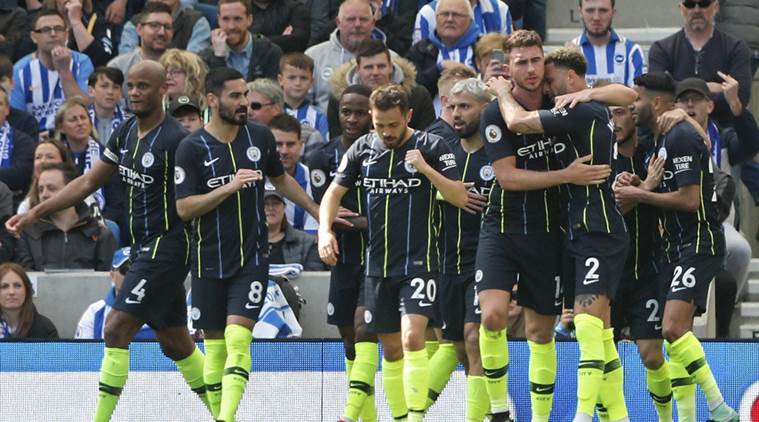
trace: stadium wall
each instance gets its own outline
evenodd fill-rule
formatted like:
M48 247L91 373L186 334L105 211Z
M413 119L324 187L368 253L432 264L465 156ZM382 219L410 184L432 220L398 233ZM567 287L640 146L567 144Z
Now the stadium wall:
M97 394L98 371L103 347L100 342L2 342L0 346L0 421L49 422L88 421L93 413ZM337 420L343 406L346 384L341 343L333 341L255 342L252 347L253 371L237 417L239 422L271 420L312 422ZM131 346L131 372L113 421L147 421L182 422L211 420L200 401L191 393L172 363L162 355L156 342L139 342ZM741 411L741 421L759 422L759 342L704 342L707 356L728 403ZM655 412L646 390L645 373L633 344L621 343L618 350L625 369L625 394L632 421L656 421ZM558 342L558 376L552 421L571 421L574 410L578 351L575 342ZM510 345L510 394L519 421L529 420L529 400L527 375L528 349L526 342L511 341ZM464 372L459 368L438 402L428 414L428 421L463 422L466 390ZM390 420L384 401L380 374L376 373L376 392L380 420ZM705 400L698 394L698 420L706 420L708 416Z

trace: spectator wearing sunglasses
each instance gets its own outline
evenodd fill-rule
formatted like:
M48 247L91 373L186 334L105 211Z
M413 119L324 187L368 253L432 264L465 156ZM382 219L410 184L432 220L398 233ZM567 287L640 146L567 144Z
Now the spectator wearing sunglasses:
M104 339L104 331L105 321L115 300L116 294L121 287L130 264L131 247L125 247L115 251L111 262L110 277L112 281L112 286L103 300L99 300L89 305L79 320L75 334L76 339ZM134 337L137 339L155 339L155 334L149 326L143 325Z

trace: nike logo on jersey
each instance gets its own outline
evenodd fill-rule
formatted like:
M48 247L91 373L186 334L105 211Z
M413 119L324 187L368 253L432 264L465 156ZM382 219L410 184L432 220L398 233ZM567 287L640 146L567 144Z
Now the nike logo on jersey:
M654 327L654 329L658 331L662 329L662 325L660 324L655 324Z
M254 305L250 303L246 303L245 306L245 308L250 310L251 309L255 309L260 308L260 305Z
M218 157L208 161L209 160L204 161L204 166L206 167L210 166L215 162L219 160L219 157Z
M587 279L587 278L583 280L583 285L589 285L595 283L599 281L599 278L595 278Z
M119 151L121 152L119 153L123 155L126 154L130 151L127 149L120 149Z
M671 292L674 293L687 289L689 287L684 286L682 287L673 287L671 288Z
M420 301L419 304L420 307L428 307L432 306L432 303L428 302Z

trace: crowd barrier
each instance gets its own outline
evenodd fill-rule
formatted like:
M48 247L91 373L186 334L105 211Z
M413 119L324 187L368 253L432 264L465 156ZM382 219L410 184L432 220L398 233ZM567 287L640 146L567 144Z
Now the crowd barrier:
M89 421L94 411L97 393L98 373L103 347L101 342L0 342L0 421L48 422ZM252 346L252 370L249 383L238 413L238 421L336 421L344 404L346 381L344 373L342 345L335 341L298 341L255 342ZM157 343L139 342L131 346L131 371L113 420L134 422L143 421L181 422L212 420L201 403L183 382L173 363L162 355ZM759 342L705 342L704 346L712 369L728 403L740 411L742 421L759 422ZM631 421L656 421L655 411L646 389L645 374L633 343L620 343L619 352L625 373L625 395ZM577 343L559 341L557 345L558 369L552 421L571 421L574 414L578 352ZM528 383L528 345L524 342L511 340L509 382L511 399L518 421L530 421ZM437 403L428 414L427 421L459 422L464 420L466 384L463 371L459 368ZM375 386L380 421L391 420L384 400L381 377L378 371ZM707 404L699 392L698 401L698 421L708 419Z

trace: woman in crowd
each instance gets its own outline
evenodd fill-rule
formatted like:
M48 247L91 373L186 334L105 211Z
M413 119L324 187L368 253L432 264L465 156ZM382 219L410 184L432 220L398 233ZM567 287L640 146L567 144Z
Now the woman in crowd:
M2 263L0 267L0 339L7 338L21 339L26 338L58 338L58 332L53 323L46 317L38 313L32 301L34 291L29 277L20 265L13 263Z
M208 68L204 61L196 54L183 50L173 48L167 50L161 57L159 61L166 69L167 85L167 93L163 103L168 110L171 101L182 95L186 95L192 98L199 99L202 113L203 121L207 122L210 117L209 111L205 103L204 81L208 72Z
M39 142L35 148L34 159L33 175L30 189L26 197L18 207L17 213L25 213L32 207L39 203L39 198L37 194L37 179L43 164L67 162L73 166L73 162L68 153L66 146L59 141L51 138Z
M320 259L317 250L314 236L294 228L290 225L285 217L285 205L283 197L276 191L267 189L264 196L265 200L264 207L268 229L268 238L270 250L269 257L270 264L292 264L297 263L303 265L305 271L320 271L326 269Z

